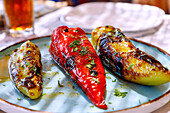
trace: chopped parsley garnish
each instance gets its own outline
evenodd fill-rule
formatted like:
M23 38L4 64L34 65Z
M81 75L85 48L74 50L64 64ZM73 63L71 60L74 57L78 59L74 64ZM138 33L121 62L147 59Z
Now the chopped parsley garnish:
M52 87L47 87L44 89L52 89Z
M77 91L74 85L72 87L73 90Z
M134 64L131 64L128 69L129 71L131 68Z
M57 92L57 94L64 94L64 92Z
M106 76L107 79L111 79L111 77L110 76Z
M90 108L94 108L94 106L90 106Z
M95 64L97 63L94 63L94 59L93 59L90 64L94 65Z
M92 68L92 65L91 64L87 64L86 67L90 69Z
M75 38L75 36L71 37L74 38Z
M85 38L80 38L83 40L85 40Z
M47 93L45 93L41 96L47 95Z
M24 56L25 58L27 54L25 52Z
M112 82L117 82L116 81L116 79L113 81L112 79Z
M38 74L37 72L37 76L40 76L39 72Z
M128 92L121 92L117 89L116 88L114 92L116 93L114 95L118 97L120 97L124 98Z
M4 83L3 86L6 86Z
M78 47L76 47L76 49L75 47L73 51L75 51L75 53L78 49Z
M81 47L81 51L78 53L82 56L88 53L89 50L88 49L87 51L88 47Z
M26 64L26 66L30 65L30 62L26 62L25 66Z
M113 104L110 102L108 102L108 104Z
M109 74L109 72L104 73L107 74Z
M90 69L96 66L96 63L94 62L94 58L90 63L91 64L87 64L86 67Z
M59 87L64 87L62 84L61 85L59 79L58 82Z
M94 78L92 78L91 81L97 81L95 82L100 83L100 81L98 79Z
M32 66L30 70L32 71L36 71L37 70L36 66Z
M70 47L76 47L80 45L81 43L81 41L77 40L75 40L71 42L69 46Z
M17 100L21 101L20 97L19 99L18 97Z

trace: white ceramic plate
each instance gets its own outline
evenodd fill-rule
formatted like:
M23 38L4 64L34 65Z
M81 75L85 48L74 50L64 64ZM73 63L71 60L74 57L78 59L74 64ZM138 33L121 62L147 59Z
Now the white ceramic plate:
M79 5L73 8L69 13L64 16L61 17L61 21L66 24L69 25L74 26L78 26L82 28L87 32L91 32L91 30L95 28L100 26L111 25L117 28L121 28L121 29L125 34L129 34L132 36L130 37L138 36L147 35L156 32L162 24L163 22L163 18L165 14L163 10L153 6L125 3L102 2L89 2L91 3L87 3ZM133 36L132 35L133 32Z
M31 40L33 43L37 44L40 49L42 57L43 73L43 93L42 97L37 100L30 100L22 95L16 91L12 85L12 83L9 78L7 63L9 58L9 54L16 48L20 46L23 42L18 43L11 46L1 51L0 52L0 109L10 113L19 112L25 113L34 112L68 112L72 113L79 112L104 112L115 111L121 113L129 112L133 112L137 111L139 113L150 112L162 106L169 101L170 97L170 83L158 86L144 86L128 82L121 80L110 74L106 74L106 95L105 99L108 106L108 110L103 110L96 107L90 102L89 102L87 98L81 91L58 67L53 61L48 51L51 42L50 40L51 36L44 37L38 38ZM153 56L157 59L166 67L170 68L170 55L162 50L146 43L140 42L136 40L132 39L133 44L137 47ZM122 92L127 92L127 94L124 98L115 96L114 93L115 88ZM65 86L63 87L58 87L58 79L61 82L59 83ZM87 36L90 37L90 35Z

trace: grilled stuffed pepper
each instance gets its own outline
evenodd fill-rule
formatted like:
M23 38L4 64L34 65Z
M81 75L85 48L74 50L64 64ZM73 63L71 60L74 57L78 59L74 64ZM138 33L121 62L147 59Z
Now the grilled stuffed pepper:
M42 70L41 55L38 46L29 41L28 41L24 43L20 46L20 47L16 49L11 53L9 61L9 69L10 77L15 86L19 92L20 92L31 99L36 99L41 96L42 90L42 81L41 68Z
M88 39L85 32L80 28L69 28L66 26L61 26L52 32L51 43L49 51L51 54L55 62L69 75L70 75L73 80L81 87L83 91L92 102L95 105L100 108L105 109L107 108L107 105L105 104L104 97L106 87L105 72L105 71L100 60Z
M93 30L92 33L92 42L96 49L102 62L107 68L109 70L115 74L116 75L126 80L140 84L145 85L160 85L165 83L170 82L170 72L167 68L163 67L163 65L153 57L142 51L138 48L135 47L131 42L120 30L115 28L111 26L102 26L104 27L99 27Z

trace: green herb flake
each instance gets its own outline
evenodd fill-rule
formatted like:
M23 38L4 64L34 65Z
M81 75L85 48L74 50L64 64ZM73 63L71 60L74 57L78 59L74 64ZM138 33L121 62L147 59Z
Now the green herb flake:
M124 98L128 92L121 92L117 89L116 88L114 92L115 94L114 95L118 97L120 97Z
M71 52L74 52L74 48L72 48Z
M76 47L80 45L81 43L81 41L77 40L75 40L71 42L69 46L70 47Z
M58 92L58 94L64 94L64 92Z
M52 89L52 87L45 87L45 89Z
M39 72L38 74L37 72L37 76L40 76Z
M87 64L86 67L88 68L92 68L92 65L91 64Z
M91 68L96 66L96 63L94 62L94 58L90 63L91 64L87 64L86 67L90 69L91 69Z
M60 72L55 72L55 75L58 75L59 73Z
M30 65L30 62L26 62L25 66L26 64L26 66Z
M80 38L82 39L82 41L87 39L84 38Z
M131 64L128 69L129 71L131 68L134 64Z
M21 101L21 98L17 98L17 100Z
M47 95L47 93L43 93L42 96Z
M72 87L73 90L77 91L74 85Z
M116 82L116 78L115 80L112 80L112 82Z
M58 86L60 87L64 87L64 85L60 84L60 81L58 79Z
M25 58L27 54L25 52L24 56Z
M6 86L4 83L3 86Z
M108 104L112 104L112 102L108 102Z
M74 38L75 38L75 36L71 37Z
M91 81L97 81L95 82L100 83L100 81L98 79L94 78L92 78Z
M91 65L95 64L94 61L94 59L93 59L90 64L93 64Z
M88 53L89 50L88 49L87 51L88 47L81 47L81 51L78 53L82 56Z
M111 77L110 76L106 76L107 79L111 79Z
M109 72L104 73L107 74L109 74Z
M78 48L77 46L76 49L75 47L73 51L77 52Z
M94 108L94 106L90 106L90 108Z
M30 70L32 71L36 71L37 70L36 66L32 66Z

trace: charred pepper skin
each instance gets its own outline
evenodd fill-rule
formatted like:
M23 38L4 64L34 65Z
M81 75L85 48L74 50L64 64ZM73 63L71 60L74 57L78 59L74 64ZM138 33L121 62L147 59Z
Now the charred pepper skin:
M91 101L93 104L102 109L107 109L107 104L106 106L104 98L106 86L105 71L99 58L93 47L89 41L87 36L85 32L80 28L69 28L66 26L61 26L57 28L57 29L53 31L51 39L51 43L49 51L55 62L61 67L62 67L65 72L69 74L74 81L81 87L83 91Z
M102 26L104 27L99 27L93 30L92 33L92 43L97 51L100 58L105 67L119 77L132 82L144 85L151 85L151 86L164 84L165 83L170 82L170 72L167 68L163 67L163 65L153 57L135 47L127 37L122 33L120 29L117 29L111 26Z
M41 55L38 46L29 41L24 42L19 48L16 49L11 53L8 65L10 77L15 86L19 92L28 97L31 99L36 99L40 97L42 93L42 81L41 68L42 70Z

